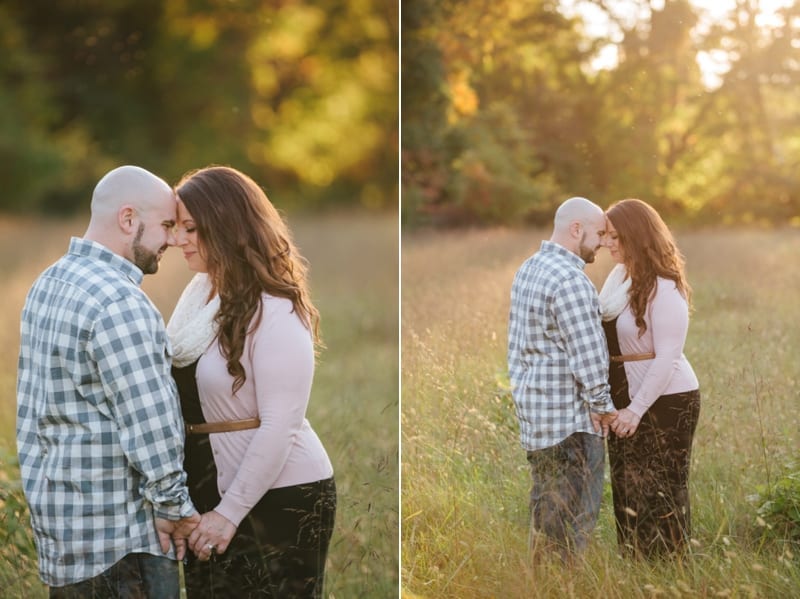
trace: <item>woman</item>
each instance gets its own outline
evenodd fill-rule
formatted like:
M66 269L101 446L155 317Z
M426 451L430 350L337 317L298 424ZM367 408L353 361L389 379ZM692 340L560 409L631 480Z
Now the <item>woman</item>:
M188 541L197 558L186 569L188 596L251 597L321 597L325 561L333 526L336 498L332 466L323 446L305 418L314 370L314 344L317 339L319 314L309 298L305 262L293 244L287 227L260 187L247 176L229 167L210 167L187 174L176 187L179 201L176 240L191 270L197 272L181 296L168 326L174 353L174 370L187 429L185 464L191 496L204 515Z
M600 303L611 358L610 379L613 400L618 411L608 439L613 499L618 540L624 554L648 557L680 553L690 536L690 507L688 484L692 442L699 414L700 398L698 380L683 352L688 329L691 289L684 274L684 261L667 226L652 207L639 199L627 199L614 204L607 212L605 244L616 264L601 290Z

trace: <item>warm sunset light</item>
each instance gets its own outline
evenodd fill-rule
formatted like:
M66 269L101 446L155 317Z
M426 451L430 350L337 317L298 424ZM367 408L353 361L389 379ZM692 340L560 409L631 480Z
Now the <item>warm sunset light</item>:
M778 14L780 10L792 5L794 0L758 0L752 3L757 9L754 17L755 25L765 30L775 29L784 26L784 18ZM703 80L710 89L718 86L720 82L720 75L728 71L730 64L723 52L699 51L697 57L697 62L703 74ZM734 0L691 0L692 3L703 11L699 27L708 28L710 25L726 19L735 13L737 4Z
M650 12L664 10L664 1L656 1L649 4L626 0L615 0L605 3L605 10L600 8L597 3L581 0L563 0L560 4L565 15L582 18L586 33L591 39L607 39L609 43L600 45L591 64L593 69L607 69L617 65L619 58L620 44L624 37L624 30L635 29L639 23L648 21ZM780 11L792 5L794 0L765 0L750 2L743 7L734 0L690 0L690 4L696 9L697 21L693 29L694 37L707 33L713 27L725 26L734 20L744 22L750 18L750 10L754 11L752 18L756 27L762 30L772 30L784 26L785 20ZM710 89L716 88L721 82L720 76L729 70L730 62L727 52L721 49L716 50L697 49L696 59L705 86Z
M800 6L785 0L669 0L562 0L558 2L507 0L499 2L429 0L416 7L404 25L402 104L403 211L407 222L453 224L546 223L557 200L578 192L592 198L648 197L655 206L688 222L791 225L800 223L800 116L796 90L799 73Z

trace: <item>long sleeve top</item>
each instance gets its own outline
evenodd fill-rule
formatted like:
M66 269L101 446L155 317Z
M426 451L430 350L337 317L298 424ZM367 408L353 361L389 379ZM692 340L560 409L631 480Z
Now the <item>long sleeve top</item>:
M638 361L628 361L624 363L631 401L629 409L641 417L660 396L694 390L699 387L698 379L683 352L688 330L689 321L688 304L672 280L658 277L655 291L647 307L644 318L648 328L641 337L630 306L626 306L617 318L617 331L621 352L627 354L655 353L655 359Z
M521 443L526 450L541 449L555 445L575 432L594 433L589 412L605 413L613 410L608 381L608 352L600 317L597 291L584 272L585 261L557 243L543 241L539 251L527 260L517 272L512 286L508 333L508 365L512 391L520 427Z
M325 449L305 416L311 389L314 370L314 355L311 334L294 312L291 300L264 295L262 318L257 328L247 336L241 361L246 374L245 384L233 395L232 390L233 377L227 372L226 361L216 340L202 355L197 363L196 377L203 416L209 422L236 420L259 417L262 423L258 429L210 434L210 441L218 473L218 487L222 500L215 510L237 526L250 510L268 490L326 479L332 477L333 469Z
M139 287L144 274L135 265L97 243L73 237L67 254L41 274L29 292L22 312L17 394L17 445L24 491L29 504L41 576L46 585L61 586L90 578L109 568L127 554L136 552L162 555L154 525L154 516L175 520L194 513L182 469L184 430L175 385L170 374L170 347L161 315Z

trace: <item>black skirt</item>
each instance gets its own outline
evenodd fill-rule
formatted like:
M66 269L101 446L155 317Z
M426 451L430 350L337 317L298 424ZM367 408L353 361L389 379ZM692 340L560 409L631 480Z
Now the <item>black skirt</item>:
M608 448L615 519L618 542L623 554L645 557L654 557L679 553L685 548L691 533L691 510L688 486L692 444L700 409L700 393L698 389L686 392L660 396L643 416L636 432L632 437L620 438L610 431L608 439ZM623 363L611 362L609 371L612 399L617 409L623 409L630 404L628 384ZM611 355L620 355L615 320L603 323Z

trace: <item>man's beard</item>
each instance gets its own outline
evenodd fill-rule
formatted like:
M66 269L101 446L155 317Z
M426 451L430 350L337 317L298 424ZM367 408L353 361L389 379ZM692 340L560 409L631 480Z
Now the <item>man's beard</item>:
M132 245L133 257L134 264L141 269L144 274L152 274L156 273L159 267L159 261L158 252L152 252L140 244L144 231L144 225L140 224L138 231Z
M591 249L584 245L584 242L586 237L586 233L584 232L580 241L579 246L579 254L582 260L587 263L591 263L594 262L597 249Z

